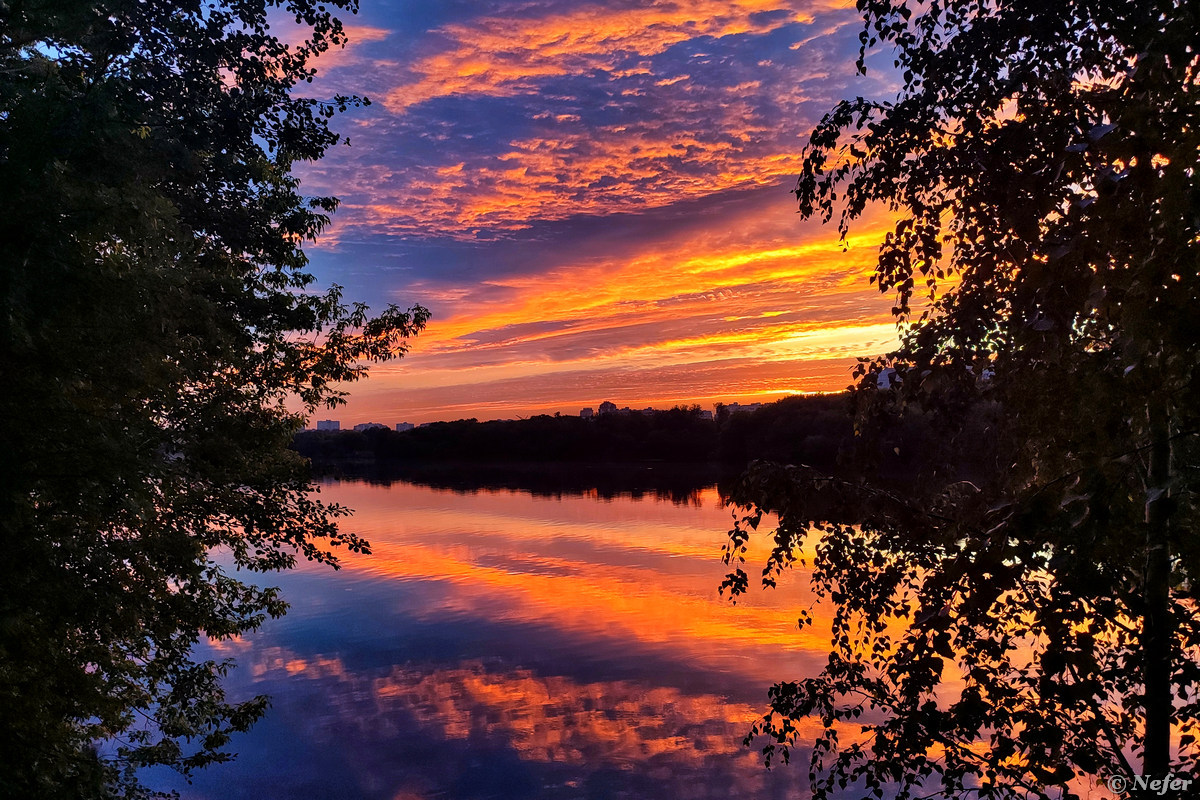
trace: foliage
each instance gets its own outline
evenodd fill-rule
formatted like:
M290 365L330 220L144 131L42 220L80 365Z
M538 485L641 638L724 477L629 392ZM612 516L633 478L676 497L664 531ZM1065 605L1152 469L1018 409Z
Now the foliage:
M337 201L302 196L293 165L318 158L339 140L327 125L334 113L365 101L353 97L307 100L291 90L312 77L311 58L346 39L329 6L353 10L353 2L288 1L275 19L293 17L305 36L289 45L268 30L265 2L56 1L0 3L0 376L0 518L6 550L0 577L0 796L40 798L140 794L135 771L151 764L185 771L229 758L225 745L264 712L266 699L227 703L219 682L231 662L196 661L191 652L201 635L227 640L286 610L279 593L238 581L232 569L275 570L291 567L298 557L337 565L333 547L365 552L367 543L336 526L345 510L313 499L304 461L287 447L308 412L341 399L335 384L363 377L366 363L401 355L428 317L421 307L369 317L364 306L343 304L339 290L313 292L301 246L318 235Z
M847 449L852 440L853 412L849 399L844 393L833 395L788 398L753 411L719 415L721 434L717 452L722 461L744 464L755 458L779 461L798 461L829 471L836 470L839 454Z
M968 446L960 409L982 399L1002 410L994 431L1006 460L987 479L965 484L930 468L911 492L892 495L864 482L834 481L809 469L759 464L748 472L734 498L747 511L730 533L727 588L737 594L749 584L741 565L747 539L768 511L780 515L764 584L792 565L809 564L816 592L836 605L833 650L821 674L774 687L770 712L754 730L767 736L766 758L788 757L800 718L813 715L824 727L809 753L815 797L849 785L866 794L1020 797L1076 796L1097 778L1197 773L1200 665L1196 453L1200 278L1198 7L1183 0L1045 3L956 0L918 4L859 0L865 22L859 68L877 48L891 51L902 87L893 101L853 99L838 104L812 132L797 190L801 214L839 220L843 232L874 202L896 211L898 223L882 244L873 281L896 296L895 311L904 333L900 352L860 367L858 438L869 448L878 419L920 407L936 415L943 437ZM888 368L896 370L890 389L876 388Z

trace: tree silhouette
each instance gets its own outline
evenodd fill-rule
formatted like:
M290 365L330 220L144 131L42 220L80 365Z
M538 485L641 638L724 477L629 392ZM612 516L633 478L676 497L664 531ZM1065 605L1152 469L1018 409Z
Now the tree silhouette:
M943 470L929 470L919 490L898 496L861 483L832 481L804 467L760 464L747 473L735 499L748 510L729 534L727 590L744 592L749 580L740 566L747 539L767 511L780 515L764 584L801 559L811 562L813 585L835 605L833 652L822 674L773 688L770 711L753 732L768 735L767 761L797 745L797 719L813 714L824 726L809 755L815 797L851 784L867 794L1015 797L1075 797L1094 779L1110 779L1144 796L1188 796L1181 779L1164 790L1137 783L1137 774L1159 779L1196 773L1200 619L1197 614L1196 457L1200 276L1198 20L1196 3L1146 0L982 3L972 0L921 3L864 0L859 70L877 49L891 54L903 87L892 101L857 99L840 102L813 131L796 192L803 216L837 217L843 233L873 202L892 208L899 220L880 248L874 282L895 296L903 346L888 358L860 365L857 395L861 440L868 440L881 417L918 405L937 412L943 438L962 451L961 409L983 400L1001 410L992 432L1005 459L986 482L962 483ZM896 369L889 389L878 389L883 369Z
M274 19L292 17L305 35L287 44L269 30L265 2L57 1L0 4L0 404L0 512L5 554L0 568L0 796L37 798L141 795L136 770L156 763L187 771L224 758L231 733L247 729L265 710L266 698L227 703L219 682L231 663L195 660L191 650L202 635L228 640L287 608L277 591L240 582L231 571L287 569L300 557L337 565L331 548L364 551L367 543L336 526L345 510L312 498L304 461L287 447L306 413L341 400L335 384L364 376L367 363L401 355L428 318L426 309L389 309L372 319L363 306L343 304L339 289L313 293L301 245L317 236L337 201L302 196L292 165L317 158L338 141L327 120L361 100L347 96L313 101L291 91L312 77L311 58L346 39L330 8L353 9L354 2L291 0Z

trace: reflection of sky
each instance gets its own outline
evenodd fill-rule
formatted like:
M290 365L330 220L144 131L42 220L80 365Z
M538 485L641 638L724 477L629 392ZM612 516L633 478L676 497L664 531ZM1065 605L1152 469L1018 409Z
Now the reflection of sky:
M740 740L763 703L767 684L808 672L826 657L819 638L801 637L795 629L796 612L809 604L798 581L734 607L718 598L720 537L730 518L710 490L695 505L677 505L651 499L541 498L510 492L460 494L401 484L386 487L344 483L325 486L324 496L355 507L354 527L372 540L375 556L350 560L340 574L312 567L277 576L294 610L245 639L217 644L218 652L238 659L229 685L234 695L271 694L274 702L268 718L233 744L239 760L201 773L193 787L179 786L185 797L527 798L796 796L800 769L765 771Z
M303 171L305 191L338 194L344 202L325 238L311 253L317 275L372 303L422 301L434 311L434 322L409 358L357 389L342 421L490 417L578 408L610 397L623 406L777 396L786 392L843 388L853 356L883 351L892 339L887 299L874 295L864 281L887 217L876 210L844 253L833 232L798 220L790 196L807 130L842 96L886 93L887 70L854 77L859 25L849 0L492 0L484 2L375 1L351 22L349 48L322 57L314 94L356 90L375 101L337 121L351 142Z

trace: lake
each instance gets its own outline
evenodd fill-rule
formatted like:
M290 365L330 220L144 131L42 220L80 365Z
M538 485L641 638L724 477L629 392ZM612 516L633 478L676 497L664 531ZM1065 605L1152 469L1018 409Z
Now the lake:
M766 771L741 739L763 707L770 683L816 673L827 657L828 638L796 627L798 612L811 606L802 575L732 605L716 591L725 571L719 552L732 518L713 484L655 490L586 488L528 490L346 480L324 482L321 497L356 509L348 527L370 538L374 555L346 558L341 571L309 565L267 580L283 587L292 611L241 640L211 644L214 657L234 657L238 663L227 683L232 698L270 694L273 707L253 731L235 738L236 761L198 772L192 786L155 771L186 798L386 798L390 800L493 798L778 798L799 796L807 782L804 753L792 766Z

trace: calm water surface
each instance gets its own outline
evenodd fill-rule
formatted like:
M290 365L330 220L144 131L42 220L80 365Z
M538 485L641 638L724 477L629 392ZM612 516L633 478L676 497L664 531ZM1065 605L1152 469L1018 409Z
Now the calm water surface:
M350 526L372 540L374 556L347 559L341 572L308 566L270 580L283 588L293 610L249 637L212 647L239 662L229 681L231 696L272 695L272 710L251 732L235 739L236 762L200 772L192 785L172 783L185 798L446 798L781 798L802 796L804 762L767 772L741 741L773 681L814 673L825 660L827 639L796 630L797 611L810 605L801 580L732 606L716 592L725 570L718 555L730 519L713 486L672 500L651 495L604 497L595 492L547 497L514 490L453 491L399 482L383 485L347 481L324 484L322 496L357 510Z

